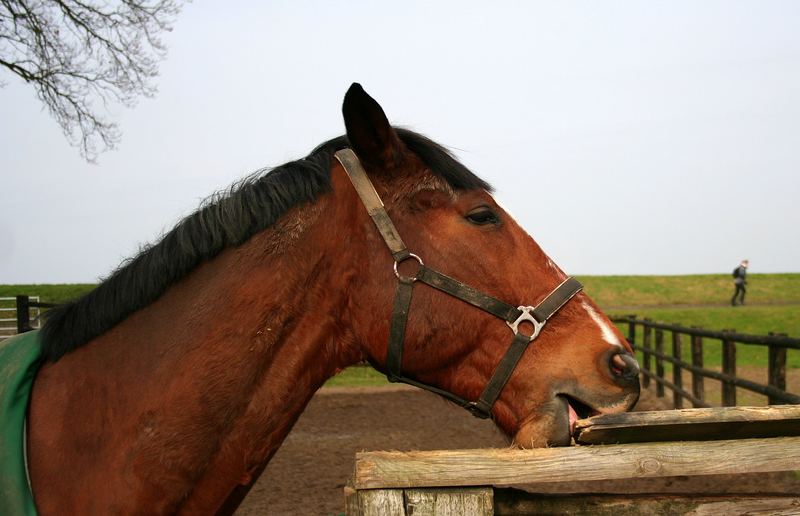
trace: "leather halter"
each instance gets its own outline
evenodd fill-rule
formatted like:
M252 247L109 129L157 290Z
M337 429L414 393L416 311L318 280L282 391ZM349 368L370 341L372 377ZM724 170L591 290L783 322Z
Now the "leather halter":
M568 278L535 307L529 306L515 307L477 290L461 282L425 266L421 258L410 252L402 241L381 200L355 153L350 149L344 149L335 153L335 157L343 166L363 203L392 254L394 261L394 272L398 279L390 330L386 364L388 381L406 383L438 394L468 410L476 417L492 418L492 408L526 349L538 337L547 320L583 288L575 278ZM442 389L408 378L402 374L402 363L405 329L411 302L413 284L418 281L424 283L485 311L505 321L514 334L511 344L477 401L469 401ZM401 275L398 270L399 263L410 259L416 260L419 266L415 276L410 277ZM533 324L534 330L530 336L520 332L518 327L523 321Z

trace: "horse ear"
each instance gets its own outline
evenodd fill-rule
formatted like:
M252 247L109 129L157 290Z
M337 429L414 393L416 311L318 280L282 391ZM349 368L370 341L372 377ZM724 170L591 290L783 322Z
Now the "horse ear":
M345 94L342 110L348 139L353 150L368 168L391 168L399 162L401 154L401 144L398 135L391 126L381 106L363 90L360 84L354 82Z

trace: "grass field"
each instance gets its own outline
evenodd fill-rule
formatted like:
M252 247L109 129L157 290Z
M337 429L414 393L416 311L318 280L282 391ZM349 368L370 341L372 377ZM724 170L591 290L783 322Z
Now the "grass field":
M585 290L604 310L611 311L628 307L671 307L687 305L714 305L729 306L733 290L732 276L722 275L646 276L578 276L585 286ZM751 304L800 304L800 273L789 273L785 274L748 274L747 302Z
M731 307L729 302L732 291L732 278L728 275L640 276L580 276L586 291L609 315L635 314L640 318L647 317L657 321L688 326L699 326L710 330L733 329L742 333L762 335L772 331L800 338L800 273L748 275L747 306ZM0 285L0 297L10 297L19 294L38 295L42 301L60 303L81 295L93 289L93 284L70 284L66 285ZM329 381L328 385L348 386L389 384L384 377L367 366L347 369ZM766 363L766 347L739 345L736 363L743 368L763 368ZM707 339L704 358L707 367L719 367L721 346L718 341ZM800 350L788 350L788 365L789 369L800 369ZM627 334L627 325L620 325L623 334ZM688 353L688 341L683 348Z

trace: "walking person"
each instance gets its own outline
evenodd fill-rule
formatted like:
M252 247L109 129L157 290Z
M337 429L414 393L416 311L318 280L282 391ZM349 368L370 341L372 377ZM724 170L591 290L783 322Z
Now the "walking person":
M736 306L737 302L737 297L738 295L740 305L743 305L746 292L746 273L749 262L746 259L741 261L740 265L734 269L733 274L735 287L735 291L731 301L731 306Z

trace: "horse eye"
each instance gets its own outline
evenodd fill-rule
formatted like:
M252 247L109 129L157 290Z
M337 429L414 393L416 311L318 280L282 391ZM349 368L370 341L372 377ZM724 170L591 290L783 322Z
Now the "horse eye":
M496 213L487 207L481 207L472 211L465 216L467 220L476 225L498 224L500 221Z

